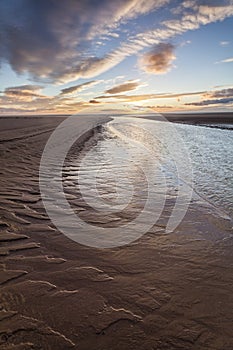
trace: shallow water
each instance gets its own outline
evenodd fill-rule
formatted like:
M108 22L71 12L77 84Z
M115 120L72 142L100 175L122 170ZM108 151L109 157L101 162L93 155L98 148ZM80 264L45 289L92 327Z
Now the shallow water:
M182 124L178 124L134 118L117 117L103 127L101 133L87 143L84 152L73 157L65 169L66 178L64 184L66 189L76 186L89 209L94 208L96 214L103 217L113 225L125 224L129 221L138 217L140 213L144 213L140 218L140 224L156 223L162 212L167 211L167 221L171 216L175 221L169 223L173 230L182 220L195 193L205 201L220 209L220 213L233 216L233 193L231 171L231 166L233 159L231 149L233 138L233 131Z
M181 153L185 150L190 158L192 165L193 176L192 181L192 186L197 193L208 200L214 205L226 211L229 215L233 216L233 183L232 172L233 156L232 152L233 140L233 134L231 130L183 124L173 124L169 123L169 135L171 135L171 139L165 135L168 128L166 122L160 122L140 121L141 126L145 127L150 130L151 134L157 137L160 136L160 141L166 145L169 144L173 147L177 147L179 140L173 140L173 132L173 128L185 144ZM163 160L166 164L167 169L170 169L173 176L176 169L172 169L169 149L167 152L163 146L160 150L165 158ZM184 174L180 173L179 176L181 180ZM115 128L119 128L118 124L114 124ZM187 159L183 158L183 163L187 162Z
M232 130L205 127L189 125L184 125L178 124L177 128L181 134L188 148L191 160L192 160L194 177L193 176L194 188L200 195L204 197L217 207L221 208L233 218L233 181L232 172L233 156L232 152L233 140L233 134Z

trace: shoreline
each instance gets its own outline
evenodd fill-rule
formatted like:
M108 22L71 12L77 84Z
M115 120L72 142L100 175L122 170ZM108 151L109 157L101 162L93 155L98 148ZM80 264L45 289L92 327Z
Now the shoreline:
M45 125L26 127L26 131L22 129L1 132L1 135L12 133L11 137L5 135L5 142L0 144L1 156L1 172L0 183L1 187L0 210L1 214L0 233L1 247L0 251L1 265L0 297L1 301L0 320L0 349L31 349L39 346L58 350L75 349L88 350L92 349L111 350L131 349L148 350L155 348L163 350L191 350L195 349L208 350L232 349L233 343L232 328L233 310L233 274L232 253L233 241L230 222L226 219L222 218L206 204L194 198L185 218L178 228L172 234L164 234L164 221L167 207L161 220L142 238L126 246L108 249L96 249L80 245L70 240L58 231L51 223L43 207L40 196L38 178L40 158L47 140L53 129L60 123L56 120Z
M137 117L142 117L147 118L147 117L155 119L157 117L159 118L158 114L165 116L169 121L180 122L201 123L199 122L212 123L233 123L233 112L193 112L187 113L187 112L159 113L155 111L154 112L143 114L145 113L135 114L112 114L113 117L121 116L125 116L130 117L130 116ZM0 119L4 120L9 118L20 119L27 119L25 120L44 118L60 119L64 119L71 116L70 114L62 114L40 115L35 115L30 114L26 115L0 115ZM84 113L80 114L73 114L73 116L90 116L93 114L87 114ZM107 117L110 115L104 114L96 114L96 116L103 116Z
M223 129L232 130L233 128L233 112L227 113L192 113L188 114L184 113L160 113L169 122L180 124L184 124L200 126L206 127ZM163 120L158 116L154 115L142 115L142 118L153 120ZM141 117L136 115L134 116L139 118Z

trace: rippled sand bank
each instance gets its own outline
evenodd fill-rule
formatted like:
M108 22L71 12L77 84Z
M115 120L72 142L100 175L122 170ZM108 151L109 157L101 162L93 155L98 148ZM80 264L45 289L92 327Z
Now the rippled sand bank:
M13 129L5 124L0 134L1 173L0 180L0 210L1 214L0 229L1 286L0 293L1 306L0 315L0 349L79 349L122 350L139 349L151 350L196 349L231 350L233 346L232 324L233 316L233 265L232 261L233 245L231 222L205 203L194 198L184 219L174 233L164 235L164 222L169 211L169 201L161 219L147 234L137 241L126 246L109 249L88 248L72 241L55 229L44 210L40 196L38 178L40 159L47 139L60 120L48 118L43 124L25 121L19 128ZM98 218L100 222L105 223L106 218ZM82 202L82 210L89 212Z

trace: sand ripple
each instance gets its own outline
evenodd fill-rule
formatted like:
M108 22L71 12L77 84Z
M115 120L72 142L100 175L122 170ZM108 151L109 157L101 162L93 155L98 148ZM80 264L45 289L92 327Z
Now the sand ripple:
M79 245L58 232L47 217L40 198L38 182L38 170L41 154L52 127L51 119L46 125L34 126L26 126L17 131L2 131L0 147L1 161L0 192L0 267L0 350L25 350L29 349L58 350L74 349L87 350L97 349L106 350L181 350L233 350L232 324L233 316L233 276L231 223L207 207L203 213L202 203L193 201L185 218L176 231L170 235L164 235L166 216L172 201L168 202L162 217L155 227L138 241L125 247L106 250L100 249L93 249ZM118 224L113 218L93 217L69 186L69 201L93 222L105 224L110 221L113 226Z

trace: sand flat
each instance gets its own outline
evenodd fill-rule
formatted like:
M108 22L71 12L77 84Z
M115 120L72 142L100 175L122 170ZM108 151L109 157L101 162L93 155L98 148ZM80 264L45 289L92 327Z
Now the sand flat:
M165 236L162 221L139 240L127 246L109 249L97 249L86 247L72 241L56 230L47 216L40 198L38 175L40 160L45 144L51 132L61 120L49 118L39 125L28 125L24 118L24 124L14 130L5 124L1 134L0 152L1 156L0 197L1 222L0 227L0 242L1 275L0 296L1 303L0 318L0 349L39 349L64 350L69 349L94 350L153 350L199 349L204 350L231 350L233 346L232 324L233 318L233 264L232 259L233 239L231 233L231 224L225 218L221 218L210 208L205 208L205 216L201 205L194 201L190 206L184 220L173 233Z

